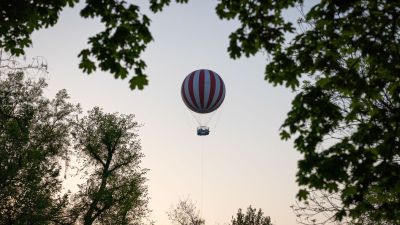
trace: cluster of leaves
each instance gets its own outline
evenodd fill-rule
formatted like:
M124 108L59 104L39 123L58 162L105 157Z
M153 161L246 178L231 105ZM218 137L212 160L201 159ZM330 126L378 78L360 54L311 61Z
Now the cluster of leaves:
M55 25L58 19L58 16L64 7L69 6L71 7L79 1L77 0L59 0L55 1L37 0L33 1L27 0L12 1L14 0L5 0L0 2L0 48L4 48L6 51L18 56L24 53L24 48L31 46L32 42L31 35L33 31L49 27Z
M144 70L146 66L145 62L140 58L140 54L145 50L146 46L153 39L149 30L150 19L147 16L140 13L137 5L129 4L122 0L107 0L103 1L91 0L87 0L86 5L81 11L81 17L87 18L99 17L105 28L105 30L89 38L88 43L90 47L82 50L79 54L81 60L79 67L85 72L89 74L94 72L98 66L103 71L107 71L114 75L114 77L123 79L128 76L129 70L133 69L135 76L131 77L129 86L133 89L143 89L148 82ZM36 30L56 25L61 10L67 6L73 7L79 0L60 0L54 1L32 0L4 0L0 2L0 48L17 56L24 54L24 48L29 47L32 45L31 34Z
M150 9L155 13L160 12L162 11L164 7L169 6L169 5L171 2L171 0L149 0L150 4ZM177 3L186 3L190 0L176 0Z
M248 57L257 53L262 49L268 52L268 53L280 50L285 40L285 33L293 32L295 30L291 22L285 20L282 15L283 10L295 5L297 1L274 1L270 0L264 1L258 1L244 0L240 1L228 0L223 0L216 6L216 12L220 18L229 20L234 19L238 19L242 25L237 30L230 35L230 43L228 49L230 56L235 59L244 55Z
M0 68L0 224L83 224L87 225L98 224L142 224L147 217L149 211L147 207L148 202L146 180L145 175L147 170L140 169L140 161L142 157L140 142L137 135L138 124L133 119L133 115L124 115L103 113L99 108L94 108L87 117L79 118L81 112L79 106L75 106L68 102L68 96L65 90L58 91L54 99L50 100L43 96L43 90L47 85L44 79L38 79L26 78L23 70L15 70L11 73L4 73ZM70 160L71 155L83 159L78 171L82 174L88 174L86 182L79 186L79 192L62 194L61 162Z
M81 16L85 18L92 17L100 17L105 26L105 30L90 38L89 41L91 48L82 50L79 55L82 60L79 66L84 72L91 73L96 69L95 62L89 58L93 56L99 61L98 66L104 71L108 71L114 74L115 78L126 78L129 72L128 69L134 68L135 76L130 79L130 85L131 89L139 88L143 89L148 83L144 70L146 66L145 62L140 58L140 54L146 49L146 44L153 40L149 30L150 20L147 16L140 13L138 6L131 4L127 5L126 1L110 0L104 1L88 0L86 7L82 9Z

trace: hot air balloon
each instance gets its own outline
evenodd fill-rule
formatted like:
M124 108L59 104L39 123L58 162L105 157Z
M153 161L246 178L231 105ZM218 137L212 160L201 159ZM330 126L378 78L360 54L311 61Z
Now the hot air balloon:
M182 99L185 104L191 111L195 113L194 117L200 125L197 129L197 134L200 136L209 135L209 128L206 126L210 119L208 115L216 110L220 107L224 100L225 96L225 86L223 81L219 75L215 72L211 70L205 69L202 69L191 72L189 75L187 75L182 84L181 93Z

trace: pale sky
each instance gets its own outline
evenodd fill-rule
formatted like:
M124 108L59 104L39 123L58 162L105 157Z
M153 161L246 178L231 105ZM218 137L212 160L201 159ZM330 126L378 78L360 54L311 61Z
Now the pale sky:
M80 103L85 110L98 106L111 113L135 114L138 122L145 125L139 130L144 156L142 167L150 169L147 175L152 219L158 224L170 224L166 212L179 200L189 197L196 203L208 225L228 224L239 208L245 209L250 205L262 209L272 220L275 225L296 225L296 218L290 207L294 203L298 188L295 181L297 161L301 156L294 149L292 143L279 140L279 129L290 108L290 102L294 95L290 90L283 87L274 87L263 79L267 56L260 54L254 57L231 60L227 52L229 34L238 27L238 23L233 21L221 21L214 12L217 1L207 0L191 0L189 4L181 5L172 4L161 13L155 15L148 12L143 1L139 1L143 9L152 18L151 31L155 40L149 45L143 57L148 65L146 72L151 83L142 91L131 91L128 86L128 80L115 80L113 76L99 71L89 76L83 74L78 68L78 52L86 46L87 38L101 29L100 23L96 20L84 20L79 15L79 7L62 11L59 21L54 27L36 32L33 36L33 47L27 51L28 57L39 56L45 57L49 66L48 88L45 94L52 98L57 90L65 88L68 92L73 103ZM223 79L226 87L226 96L223 105L213 118L210 135L206 137L196 136L196 124L181 99L180 92L181 83L187 74L203 67L217 72ZM286 14L295 22L298 11L291 11Z

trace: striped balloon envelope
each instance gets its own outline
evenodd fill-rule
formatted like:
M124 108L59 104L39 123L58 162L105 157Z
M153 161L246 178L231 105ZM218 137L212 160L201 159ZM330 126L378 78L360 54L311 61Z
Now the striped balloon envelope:
M183 101L188 108L195 112L203 114L209 113L219 108L224 100L225 96L225 86L223 81L219 75L215 72L207 69L201 69L191 72L183 81L181 90L181 94Z

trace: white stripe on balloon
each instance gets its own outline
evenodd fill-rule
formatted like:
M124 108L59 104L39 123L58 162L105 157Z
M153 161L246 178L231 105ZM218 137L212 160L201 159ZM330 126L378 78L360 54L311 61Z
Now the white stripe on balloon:
M220 91L220 79L218 75L214 72L215 84L215 89L213 98L212 102L210 106L210 109L215 107L212 106L214 106L216 101L217 101Z
M223 83L223 85L222 94L220 99L215 106L211 109L212 111L219 107L222 103L224 101L225 95L225 87Z
M204 98L204 105L203 109L204 111L207 107L209 100L210 93L211 89L211 77L210 77L211 75L209 70L203 70L205 71L205 75L204 90L205 97Z

